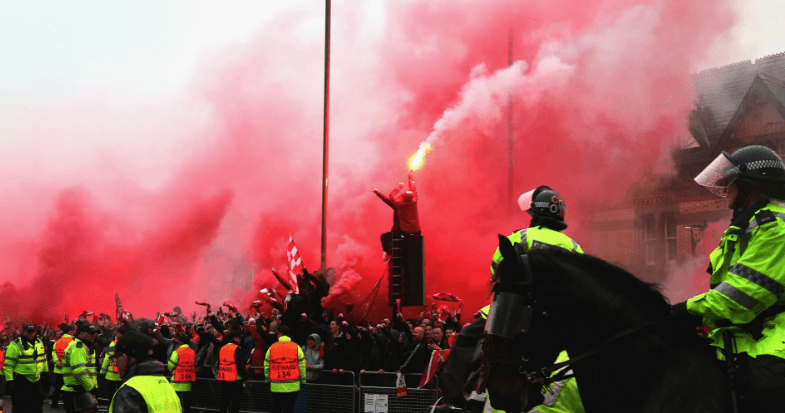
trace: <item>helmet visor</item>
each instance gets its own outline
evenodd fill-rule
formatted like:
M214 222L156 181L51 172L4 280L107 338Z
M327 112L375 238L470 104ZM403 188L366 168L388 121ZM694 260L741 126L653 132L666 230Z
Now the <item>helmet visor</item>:
M694 178L695 182L704 187L716 195L723 197L727 197L727 187L734 182L739 175L739 169L729 159L727 154L723 152L702 171L698 176Z
M535 188L521 195L518 200L518 204L522 211L528 211L531 207L534 192L536 191L536 188Z

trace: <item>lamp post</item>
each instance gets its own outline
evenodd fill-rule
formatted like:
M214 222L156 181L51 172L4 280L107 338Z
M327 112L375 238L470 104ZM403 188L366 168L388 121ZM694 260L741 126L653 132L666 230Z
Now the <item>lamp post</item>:
M322 192L322 211L321 234L321 269L326 268L326 247L327 239L326 235L327 213L328 180L329 136L329 90L330 68L330 39L331 7L331 0L326 0L325 23L325 51L324 74L324 103L323 136L323 169Z

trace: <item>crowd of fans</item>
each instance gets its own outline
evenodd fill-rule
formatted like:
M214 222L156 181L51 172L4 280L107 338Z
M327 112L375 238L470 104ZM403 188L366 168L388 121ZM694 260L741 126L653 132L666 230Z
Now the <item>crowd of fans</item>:
M300 279L300 293L291 295L284 303L273 300L269 317L260 305L243 314L232 306L213 311L209 309L199 317L195 311L190 318L185 316L179 307L155 320L131 318L118 323L106 314L94 315L92 321L88 321L89 313L84 313L75 320L55 326L38 325L36 334L45 344L47 357L51 357L53 344L66 332L84 323L92 323L101 331L94 344L99 366L112 341L126 332L135 330L149 335L154 342L153 357L165 365L179 345L188 344L196 353L196 376L202 378L215 378L218 371L220 348L240 334L246 360L245 369L250 380L264 380L263 364L268 348L275 342L281 326L287 326L291 339L301 347L306 359L307 379L309 383L348 383L364 372L363 384L395 386L395 376L382 374L396 372L420 374L426 369L433 350L449 349L447 336L460 331L462 304L456 309L437 311L435 304L430 312L421 312L419 318L407 320L399 313L391 320L386 318L376 323L356 319L354 314L322 309L321 301L329 289L323 275L304 273ZM0 336L4 349L21 333L7 326ZM416 387L419 378L410 382L407 377L407 385Z

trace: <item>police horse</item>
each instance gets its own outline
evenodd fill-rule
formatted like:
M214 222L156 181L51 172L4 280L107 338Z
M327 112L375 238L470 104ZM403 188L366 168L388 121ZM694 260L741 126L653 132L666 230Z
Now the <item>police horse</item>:
M527 404L527 394L537 393L559 366L574 374L586 412L620 413L705 412L732 412L729 375L706 340L698 336L694 321L670 317L670 304L654 285L643 282L631 274L598 258L555 249L534 251L524 255L504 237L498 236L503 257L498 281L493 288L495 296L485 331L481 373L473 379L478 388L488 388L492 405L508 412L520 412L533 406ZM560 350L567 350L571 360L568 366L553 365Z

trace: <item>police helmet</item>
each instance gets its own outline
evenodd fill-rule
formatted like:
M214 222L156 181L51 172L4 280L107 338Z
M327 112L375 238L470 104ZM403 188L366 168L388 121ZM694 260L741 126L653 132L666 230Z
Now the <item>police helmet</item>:
M700 185L705 187L716 195L726 197L728 186L735 182L746 185L772 198L785 199L785 164L779 156L771 149L765 146L757 145L750 145L737 150L732 155L724 151L702 171L694 180Z
M518 202L521 209L525 211L534 218L540 219L554 229L559 230L567 229L567 225L564 221L566 212L566 207L562 196L548 186L540 186L520 196Z

